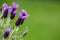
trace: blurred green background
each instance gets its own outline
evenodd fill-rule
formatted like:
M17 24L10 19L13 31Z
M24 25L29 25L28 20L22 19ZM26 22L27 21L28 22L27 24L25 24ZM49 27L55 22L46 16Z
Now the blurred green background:
M16 20L18 16L18 13L20 13L22 9L26 9L29 15L30 15L29 18L26 19L23 25L23 27L28 26L29 27L29 31L28 35L24 37L24 40L60 40L60 1L58 0L0 0L0 7L1 7L3 3L8 3L6 4L11 5L13 1L14 2L15 2L19 4L20 6L17 10L18 12L14 20Z

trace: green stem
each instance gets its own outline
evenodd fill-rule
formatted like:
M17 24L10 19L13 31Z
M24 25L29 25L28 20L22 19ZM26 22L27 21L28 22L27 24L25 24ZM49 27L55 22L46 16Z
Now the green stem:
M16 28L15 26L14 29L10 35L8 40L12 40L10 39L13 33L15 32Z
M4 29L2 31L3 33L4 31L10 24L9 25L10 21L7 21L9 22L4 25ZM3 18L3 23L2 26L5 22L5 21ZM8 18L8 20L9 20L9 19Z

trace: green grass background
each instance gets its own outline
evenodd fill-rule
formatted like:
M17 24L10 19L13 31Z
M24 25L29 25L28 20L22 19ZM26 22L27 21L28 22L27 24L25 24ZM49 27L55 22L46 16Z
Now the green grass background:
M22 9L26 9L29 15L30 15L29 18L27 18L22 26L23 27L29 26L27 27L29 27L29 31L28 35L24 37L24 40L60 40L60 3L57 1L41 1L37 0L39 1L35 0L30 0L32 1L28 0L0 0L0 7L1 7L3 3L8 3L6 4L11 5L13 1L14 2L15 2L19 4L21 6L16 10L18 11L16 16L14 20L12 20L13 24L12 22L13 26L16 19L17 21L18 15L21 11Z

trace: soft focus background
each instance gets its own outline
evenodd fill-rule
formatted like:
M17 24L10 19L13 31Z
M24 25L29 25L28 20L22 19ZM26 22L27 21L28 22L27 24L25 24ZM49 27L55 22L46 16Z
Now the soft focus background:
M21 11L22 9L26 9L29 15L30 15L29 18L27 18L22 26L23 27L29 26L27 27L29 27L29 31L28 36L27 34L24 38L24 40L60 40L60 1L58 0L0 0L0 7L1 7L3 3L8 3L6 4L11 5L13 1L14 2L15 2L19 4L21 6L16 10L18 11L16 16L14 20L11 21L14 23L16 19L17 21L18 15ZM13 24L13 25L14 25L15 24Z

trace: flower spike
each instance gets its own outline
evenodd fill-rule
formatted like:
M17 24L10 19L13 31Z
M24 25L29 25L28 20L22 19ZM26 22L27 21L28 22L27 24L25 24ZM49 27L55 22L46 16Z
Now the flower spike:
M7 28L6 32L4 34L4 38L7 38L8 37L10 32L11 32L13 31L9 28Z
M15 24L17 26L22 25L25 19L29 16L26 11L27 10L22 10L20 14L19 13L19 17Z

